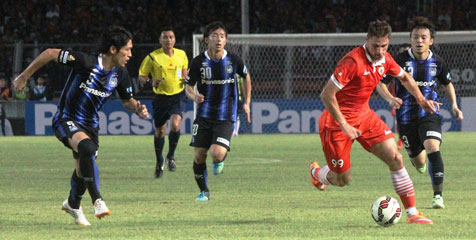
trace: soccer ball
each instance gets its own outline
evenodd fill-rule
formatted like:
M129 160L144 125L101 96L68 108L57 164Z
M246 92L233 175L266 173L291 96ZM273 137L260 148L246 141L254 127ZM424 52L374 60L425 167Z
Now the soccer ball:
M392 197L388 196L382 196L373 202L371 210L371 214L376 223L382 226L388 227L398 222L401 217L402 213L401 207L396 199Z

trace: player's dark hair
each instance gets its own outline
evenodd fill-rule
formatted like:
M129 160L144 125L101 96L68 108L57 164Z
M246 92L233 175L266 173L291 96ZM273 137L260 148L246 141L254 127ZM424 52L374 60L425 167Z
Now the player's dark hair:
M211 33L216 30L221 28L222 29L224 30L226 38L228 34L224 24L223 23L219 21L216 21L209 24L205 27L205 30L203 35L204 39L208 38Z
M368 28L367 37L379 37L377 38L384 37L390 37L392 32L392 28L391 27L388 23L384 21L377 20L370 23Z
M117 48L117 50L121 49L123 46L127 45L128 41L132 39L132 35L129 31L124 28L119 26L114 25L107 28L100 38L98 45L98 51L101 53L105 53L109 52L110 47L113 46Z
M410 25L410 38L412 34L412 31L415 29L428 29L430 33L430 37L433 38L434 38L435 34L435 27L431 21L426 17L420 16L416 16L418 17L414 17Z
M165 31L173 31L174 33L174 31L173 27L169 26L165 26L160 29L160 33L161 33Z

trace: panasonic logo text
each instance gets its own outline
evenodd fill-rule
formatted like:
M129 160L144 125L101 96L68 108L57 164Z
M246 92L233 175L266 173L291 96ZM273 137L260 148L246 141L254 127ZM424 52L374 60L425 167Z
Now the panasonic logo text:
M429 82L416 81L417 85L420 86L431 86L435 84L435 83L434 79L433 81Z
M92 94L96 96L103 97L108 97L112 94L111 93L107 93L99 91L100 90L93 89L87 86L86 85L85 83L81 83L79 88L82 89L84 89L85 92Z
M216 84L224 84L233 83L236 81L232 78L225 80L208 80L202 79L201 82L203 84L209 85Z

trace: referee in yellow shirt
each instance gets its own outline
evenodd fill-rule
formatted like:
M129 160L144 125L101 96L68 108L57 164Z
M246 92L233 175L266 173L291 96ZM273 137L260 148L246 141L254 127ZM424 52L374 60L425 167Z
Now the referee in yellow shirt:
M164 159L162 154L165 141L164 137L167 126L167 120L170 119L169 146L169 150L165 159L169 171L175 171L176 167L174 155L180 136L180 127L183 113L185 109L186 97L184 90L184 80L187 76L188 61L185 51L173 47L176 41L174 32L172 28L168 27L161 30L160 40L161 48L155 50L145 57L141 64L139 71L139 79L142 83L151 82L153 90L156 95L152 103L153 107L153 114L155 130L154 141L156 160L155 178L162 178L164 166ZM151 74L152 79L148 78Z

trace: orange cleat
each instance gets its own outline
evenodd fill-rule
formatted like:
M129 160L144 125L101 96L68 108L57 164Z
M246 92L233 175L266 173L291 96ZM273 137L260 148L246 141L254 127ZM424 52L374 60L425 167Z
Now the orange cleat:
M310 172L311 182L318 190L323 191L327 188L327 186L319 181L319 179L314 178L312 172L314 168L317 168L316 171L319 171L320 168L317 162L313 161L314 162L311 162L309 166Z
M407 218L407 222L410 223L428 224L433 224L433 221L423 216L424 215L420 212L418 212L417 215L413 215L413 216Z

